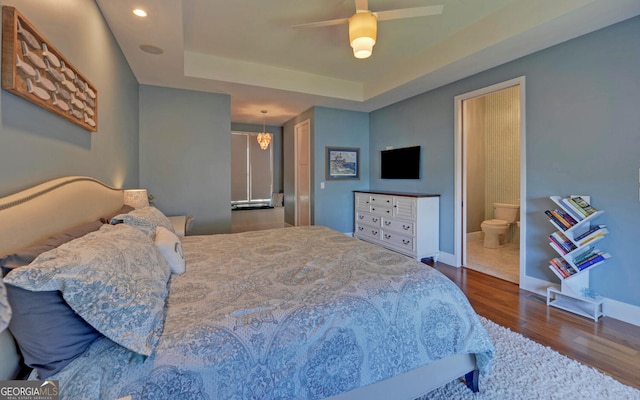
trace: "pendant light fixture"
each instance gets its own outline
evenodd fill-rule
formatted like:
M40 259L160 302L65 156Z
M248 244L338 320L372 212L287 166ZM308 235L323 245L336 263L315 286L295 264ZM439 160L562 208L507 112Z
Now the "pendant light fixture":
M267 133L266 130L266 116L267 110L262 110L261 112L263 115L263 128L262 132L257 135L257 140L262 150L267 150L272 139L271 134Z

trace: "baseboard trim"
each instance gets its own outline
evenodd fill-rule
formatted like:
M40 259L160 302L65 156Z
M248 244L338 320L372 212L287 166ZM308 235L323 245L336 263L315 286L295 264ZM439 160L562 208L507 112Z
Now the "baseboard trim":
M640 326L640 307L611 299L605 298L603 307L605 316L619 320L633 325ZM555 283L524 275L526 276L520 278L520 288L524 290L538 294L546 298L547 294L547 288L551 286L555 287L559 289L560 285ZM454 266L456 261L455 255L441 251L439 254L439 262Z
M608 298L605 298L603 306L603 312L605 316L619 320L633 325L640 326L640 307ZM546 298L547 294L546 289L551 286L560 289L560 285L555 283L527 276L520 278L520 288L540 295Z
M452 254L440 251L438 261L448 265L455 266L456 262L455 260L456 260L455 256Z

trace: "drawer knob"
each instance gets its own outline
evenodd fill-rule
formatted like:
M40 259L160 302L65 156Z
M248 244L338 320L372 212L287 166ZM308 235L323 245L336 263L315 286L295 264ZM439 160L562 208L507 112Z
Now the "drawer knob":
M407 225L403 225L403 229L405 230L409 230L410 228L411 227Z
M357 216L360 218L358 219L362 219L360 220L364 219L364 216L362 215Z
M361 232L362 230L363 232L364 228L360 226L358 228Z
M404 245L405 244L406 245L410 243L410 240L403 239L402 241Z
M377 218L372 218L372 221L377 223L379 219Z
M373 230L371 231L373 235L378 235L378 231Z
M389 234L385 234L385 238L388 239L392 238L391 237L391 235Z
M386 221L383 223L387 226L391 225L391 221Z

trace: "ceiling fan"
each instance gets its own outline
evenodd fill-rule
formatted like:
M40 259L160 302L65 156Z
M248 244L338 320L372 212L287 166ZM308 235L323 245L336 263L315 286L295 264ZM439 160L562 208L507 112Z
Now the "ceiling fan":
M355 0L356 12L351 17L296 25L293 28L312 28L329 26L349 23L349 37L351 46L355 57L361 59L370 57L377 38L377 22L379 21L435 15L441 14L443 10L443 5L428 6L390 10L377 12L373 12L368 9L368 0Z

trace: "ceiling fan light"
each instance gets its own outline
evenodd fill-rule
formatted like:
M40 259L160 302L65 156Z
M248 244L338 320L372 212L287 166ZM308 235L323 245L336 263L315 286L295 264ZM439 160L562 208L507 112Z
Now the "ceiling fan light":
M365 37L357 38L351 42L351 46L353 49L353 53L356 58L361 59L367 58L371 56L373 47L375 43L371 38Z
M349 36L351 47L353 48L354 56L361 59L371 56L373 48L376 42L377 32L377 19L373 13L368 11L354 14L349 20Z

